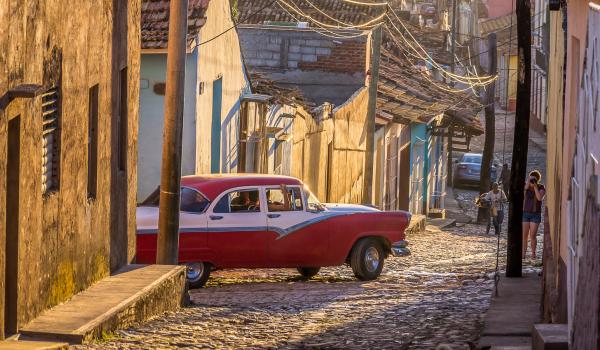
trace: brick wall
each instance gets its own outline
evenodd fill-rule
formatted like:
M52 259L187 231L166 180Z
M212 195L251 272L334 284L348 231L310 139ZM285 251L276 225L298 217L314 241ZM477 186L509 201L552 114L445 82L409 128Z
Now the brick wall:
M335 39L324 36L309 30L297 28L254 25L241 26L238 30L244 61L248 69L252 72L258 72L277 83L291 85L300 89L308 99L319 105L325 102L329 102L338 105L342 104L364 85L366 68L366 48L367 40L366 36L349 39Z
M355 73L364 72L366 61L366 38L362 37L353 39L339 40L326 37L314 32L295 28L291 29L286 27L277 28L256 26L245 26L240 29L240 38L243 48L243 53L246 63L253 68L277 68L285 70L293 70L297 69L309 71L314 70L334 72Z

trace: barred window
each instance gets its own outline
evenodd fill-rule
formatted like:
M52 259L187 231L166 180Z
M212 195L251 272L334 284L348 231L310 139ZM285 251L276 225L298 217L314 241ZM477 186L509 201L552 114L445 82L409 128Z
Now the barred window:
M42 191L44 195L52 192L58 190L59 183L60 147L59 92L57 88L53 87L42 95L42 113L43 131L42 154Z

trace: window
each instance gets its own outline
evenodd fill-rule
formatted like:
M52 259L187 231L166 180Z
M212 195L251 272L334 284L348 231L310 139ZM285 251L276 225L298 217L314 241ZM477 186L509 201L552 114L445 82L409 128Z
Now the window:
M98 85L95 85L89 89L89 101L88 124L88 189L87 187L88 194L88 198L92 199L97 197L97 180L98 158L98 99L99 89Z
M216 213L239 213L260 212L259 190L255 189L250 190L244 190L231 192L228 194L222 197L216 205L213 211Z
M117 125L117 130L118 136L117 140L118 144L117 147L118 169L122 171L126 170L127 153L128 113L128 69L126 67L120 70L119 81L119 105Z
M60 165L60 130L59 91L55 86L42 95L42 112L43 134L42 169L42 191L44 195L58 190L59 185Z
M303 203L300 188L296 187L281 187L283 188L271 189L267 189L266 193L268 210L271 212L284 211L303 211Z
M462 162L465 163L470 163L481 164L482 160L482 157L480 156L468 156L464 155L463 158Z
M209 204L208 200L200 193L198 191L188 188L182 187L180 197L180 211L187 212L197 213L201 213L205 211Z

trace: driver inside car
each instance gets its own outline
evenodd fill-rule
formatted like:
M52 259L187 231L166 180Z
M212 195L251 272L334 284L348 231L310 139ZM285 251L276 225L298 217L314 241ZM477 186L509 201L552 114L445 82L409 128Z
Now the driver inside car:
M284 202L283 203L271 200L270 196L271 194L271 190L267 191L267 199L268 209L270 212L283 211L291 211L290 195L287 189L286 185L282 184L280 186L283 197Z

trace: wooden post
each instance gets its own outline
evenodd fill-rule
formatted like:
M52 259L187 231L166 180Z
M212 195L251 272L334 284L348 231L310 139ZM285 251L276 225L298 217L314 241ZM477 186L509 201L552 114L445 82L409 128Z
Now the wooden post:
M455 54L456 46L457 24L457 6L458 0L452 0L453 5L452 16L452 22L451 43L451 72L454 73L455 71Z
M238 163L237 167L238 173L245 173L246 169L248 133L248 101L241 101L240 108L240 120L239 139L240 137L238 148Z
M522 218L524 194L524 182L526 177L529 134L531 71L531 7L530 0L518 0L516 7L518 46L518 68L517 91L515 123L512 164L511 171L508 231L507 250L507 262L506 277L521 277L522 273Z
M363 203L372 205L373 201L372 195L373 189L374 149L375 127L377 96L377 89L379 72L380 50L381 52L382 31L381 24L372 29L370 48L370 63L368 87L368 93L369 97L368 102L366 150L365 157L364 178L363 199Z
M448 149L447 162L448 166L447 171L447 185L449 186L453 186L453 142L454 126L452 123L448 128Z
M181 165L184 93L186 46L187 42L187 18L188 0L171 0L170 6L166 85L165 100L163 146L161 174L157 253L156 264L178 264L179 213L180 197Z
M495 140L495 81L487 86L485 105L485 136L480 179L480 184L479 193L481 194L490 191L490 180ZM488 54L490 66L488 73L490 75L495 75L497 72L497 44L496 33L492 33L488 35ZM489 210L485 208L479 208L477 220L480 224L489 221Z

